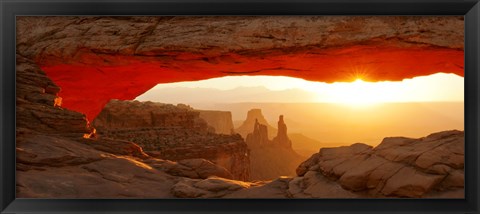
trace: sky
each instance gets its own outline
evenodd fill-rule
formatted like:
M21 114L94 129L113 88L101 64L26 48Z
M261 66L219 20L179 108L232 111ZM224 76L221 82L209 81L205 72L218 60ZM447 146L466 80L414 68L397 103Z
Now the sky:
M199 81L170 83L158 85L138 97L137 100L144 101L171 102L175 103L176 101L185 103L194 102L199 102L203 99L207 102L257 102L262 100L268 102L293 102L337 103L351 105L365 106L377 103L400 102L464 102L464 78L454 74L437 73L432 75L417 77L400 81L366 82L360 79L353 82L331 83L314 82L296 78L280 76L229 76ZM252 93L251 89L256 87L259 93ZM227 96L221 96L222 92L225 94L232 93Z
M181 103L189 105L197 109L219 110L232 112L233 121L244 121L248 110L259 107L270 124L275 125L278 119L278 115L284 115L290 132L300 133L319 142L337 143L334 145L349 145L355 142L361 142L376 146L384 137L391 136L421 137L435 132L454 129L463 130L464 118L463 108L464 92L464 78L455 74L438 73L428 76L422 76L395 82L366 82L360 79L349 83L330 83L314 82L296 78L277 76L230 76L192 82L183 82L160 84L135 99L142 101L150 101L175 104Z

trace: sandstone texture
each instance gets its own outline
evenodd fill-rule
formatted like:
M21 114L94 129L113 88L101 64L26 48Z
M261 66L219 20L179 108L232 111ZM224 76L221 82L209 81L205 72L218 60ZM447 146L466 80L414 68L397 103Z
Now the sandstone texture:
M52 134L72 135L81 137L85 134L89 134L95 131L90 125L84 114L66 109L62 108L62 98L57 96L61 89L50 79L46 76L45 72L38 67L36 63L22 56L17 54L16 71L16 116L17 129L26 132L36 132Z
M454 73L463 76L464 21L462 16L360 16L283 16L191 17L185 16L171 17L106 17L37 16L33 17L19 17L16 22L17 52L23 56L33 60L63 89L60 93L65 107L85 114L91 122L110 99L132 100L159 83L199 80L230 75L278 75L296 77L322 82L353 81L358 78L368 81L400 80L440 72Z
M298 176L304 176L308 173L319 173L341 185L344 189L368 195L372 197L418 197L442 195L446 197L463 197L464 183L464 132L455 130L436 133L419 139L396 137L385 138L380 145L374 148L365 144L357 143L350 146L331 148L324 148L304 162L297 169Z
M228 177L240 180L248 180L250 175L249 160L249 152L245 143L240 135L230 134L217 134L215 128L200 117L202 111L195 110L188 106L181 104L176 105L148 102L111 100L93 122L100 136L110 138L131 141L139 145L151 156L158 158L174 161L180 161L184 159L206 159L228 170L234 176ZM217 113L207 112L208 116L215 115L223 115L223 112Z

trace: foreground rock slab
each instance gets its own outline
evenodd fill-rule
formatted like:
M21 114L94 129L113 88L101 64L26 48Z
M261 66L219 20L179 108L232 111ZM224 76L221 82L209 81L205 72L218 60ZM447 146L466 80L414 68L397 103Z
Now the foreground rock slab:
M463 197L464 181L464 131L451 130L432 134L426 137L415 139L400 137L393 137L385 138L380 145L374 148L367 145L358 143L353 145L334 148L324 148L304 162L297 169L297 174L305 177L308 173L317 172L341 185L344 189L368 195L374 197L421 197L426 196L433 197L440 191L450 192L442 197Z

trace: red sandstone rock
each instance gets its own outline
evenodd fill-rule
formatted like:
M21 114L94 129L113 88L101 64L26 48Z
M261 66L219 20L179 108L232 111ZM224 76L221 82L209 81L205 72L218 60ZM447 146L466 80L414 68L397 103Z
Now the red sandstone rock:
M17 76L16 89L16 120L17 127L28 129L35 132L39 132L45 134L58 134L80 136L93 132L93 128L91 127L83 114L66 109L60 107L61 103L61 99L56 95L61 89L48 78L44 72L32 61L17 54L17 61L16 72Z
M271 135L268 135L268 139L274 137L274 132L275 134L276 130L273 126L269 125L269 124L263 115L261 109L252 109L247 112L247 116L244 122L239 127L235 129L235 132L241 134L245 139L249 133L253 132L256 125L256 123L266 126L267 130L266 131Z
M253 130L253 132L252 132L246 136L246 141L247 145L251 148L263 146L267 146L272 143L268 138L268 133L267 126L259 123L257 119L256 118Z
M323 197L357 197L362 193L366 197L463 197L464 182L463 155L463 132L455 131L436 133L421 139L387 138L374 150L360 143L346 148L323 150L298 170L302 177L277 179L271 182L240 182L221 178L189 179L187 163L179 176L156 165L168 161L150 158L137 146L127 141L106 140L101 137L89 141L80 138L85 134L89 135L93 132L82 112L92 119L111 98L131 99L155 85L159 80L174 81L222 76L234 72L252 71L256 74L282 74L316 80L329 81L345 80L346 72L371 63L373 59L383 58L383 62L375 64L377 69L368 70L367 80L399 79L433 73L438 69L463 75L463 31L450 29L463 29L463 21L457 17L440 18L436 17L394 17L383 20L376 18L367 23L363 17L345 23L345 17L321 18L312 17L313 25L325 26L299 32L312 24L286 17L282 22L302 24L291 31L276 31L272 25L277 19L269 17L251 18L234 17L227 21L219 19L214 30L234 29L237 34L225 33L225 39L235 35L253 45L233 47L223 43L229 40L211 40L209 31L188 17L174 18L172 24L161 18L59 17L20 17L17 26L17 130L17 197L36 198L105 198L218 197L289 197L300 198ZM177 34L186 25L202 27L199 31L205 41L219 43L208 51L193 54L209 43L195 41L186 36L183 41L167 33ZM208 164L204 177L223 172ZM375 167L370 164L373 157L385 159L385 163ZM42 67L55 82L45 75L36 63ZM237 27L243 23L250 23L242 29ZM181 147L176 155L189 149ZM81 113L71 111L59 106L75 109ZM308 42L300 47L296 41ZM357 193L348 190L366 189ZM171 31L165 30L173 26L179 26ZM264 38L265 31L273 36ZM153 62L148 60L156 57L160 60ZM310 69L321 67L323 72ZM66 96L61 103L59 95ZM203 18L210 21L218 18ZM350 59L352 64L344 65ZM196 71L188 72L194 66ZM438 155L445 157L439 160Z
M398 80L441 72L454 73L463 76L464 20L461 16L421 17L353 17L347 16L287 17L126 17L20 17L17 21L17 52L37 62L62 89L59 95L64 98L63 106L86 114L89 120L93 120L107 102L113 98L127 100L133 99L159 83L198 80L237 74L260 75L277 75L297 77L321 82L352 81L360 77L367 81Z

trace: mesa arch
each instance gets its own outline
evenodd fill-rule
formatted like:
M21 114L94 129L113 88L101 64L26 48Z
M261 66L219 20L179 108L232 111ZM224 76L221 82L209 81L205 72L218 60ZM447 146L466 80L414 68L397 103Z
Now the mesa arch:
M314 81L328 82L351 81L359 77L367 81L398 80L440 72L451 73L463 76L464 68L463 17L370 17L314 16L278 17L17 17L17 54L34 60L61 89L59 96L63 98L63 107L86 114L90 122L110 99L133 99L159 83L199 80L230 75L278 75L296 77Z

